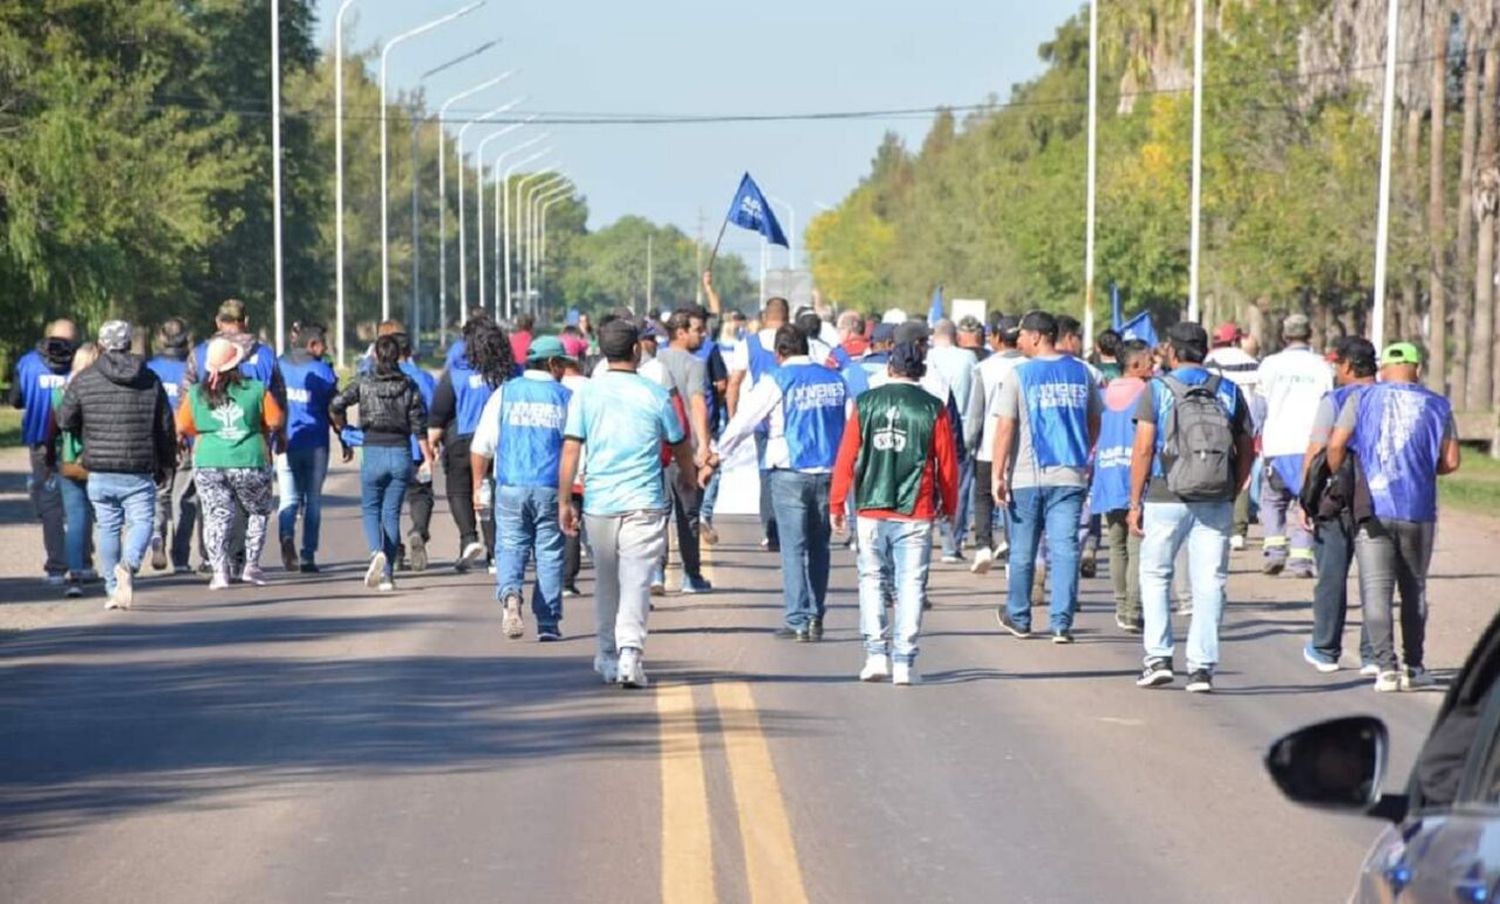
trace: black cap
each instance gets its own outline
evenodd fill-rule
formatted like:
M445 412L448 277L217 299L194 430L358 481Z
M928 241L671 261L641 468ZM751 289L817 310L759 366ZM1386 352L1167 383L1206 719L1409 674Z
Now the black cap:
M613 319L599 328L599 344L601 353L607 361L628 361L633 357L634 349L640 340L640 332L636 326L627 319Z
M1012 315L1001 315L996 320L993 328L994 332L1002 337L1007 344L1014 345L1019 339L1019 320Z
M1207 332L1200 324L1190 321L1180 321L1167 328L1167 337L1174 349L1186 349L1198 352L1197 360L1201 360L1206 356L1209 344Z
M924 351L916 342L904 341L896 344L891 351L889 361L889 366L891 370L900 376L912 379L921 379L926 371Z
M919 320L908 320L896 326L894 333L894 340L897 344L918 342L927 340L930 336L930 331L926 324Z

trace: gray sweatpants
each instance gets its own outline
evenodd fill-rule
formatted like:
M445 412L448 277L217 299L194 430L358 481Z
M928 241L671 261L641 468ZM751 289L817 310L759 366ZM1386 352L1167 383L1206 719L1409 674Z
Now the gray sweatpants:
M584 515L595 568L596 623L598 652L606 656L616 656L621 648L645 648L652 576L666 549L667 512L663 511L638 511L619 515Z
M46 467L46 445L38 445L29 448L30 475L27 481L28 492L37 518L41 521L45 555L44 570L49 575L64 575L68 569L65 545L65 512L59 487L59 478Z
M1400 595L1400 619L1402 638L1402 664L1409 668L1422 668L1427 610L1425 583L1434 545L1435 523L1372 518L1361 525L1355 539L1363 620L1376 663L1383 672L1397 669L1394 641L1393 608L1396 592Z

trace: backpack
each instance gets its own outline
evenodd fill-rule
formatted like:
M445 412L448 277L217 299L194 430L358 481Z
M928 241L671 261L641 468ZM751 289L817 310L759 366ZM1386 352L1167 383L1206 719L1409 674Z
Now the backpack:
M1191 386L1169 375L1163 381L1173 396L1174 404L1167 415L1161 458L1168 490L1185 501L1206 501L1232 499L1236 495L1234 438L1229 418L1217 394L1223 379L1215 374L1203 383Z
M1363 473L1356 455L1348 453L1338 473L1331 471L1328 465L1326 449L1319 451L1312 460L1298 503L1316 520L1329 520L1337 518L1347 518L1357 525L1373 515L1373 507Z

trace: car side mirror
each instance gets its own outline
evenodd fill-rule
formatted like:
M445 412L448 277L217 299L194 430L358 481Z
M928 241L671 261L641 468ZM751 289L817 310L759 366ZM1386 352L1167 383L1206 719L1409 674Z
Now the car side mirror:
M1336 719L1308 726L1285 736L1272 745L1265 759L1266 768L1279 789L1291 800L1309 806L1346 812L1368 812L1381 801L1381 786L1388 759L1388 732L1382 721L1374 717L1360 716Z

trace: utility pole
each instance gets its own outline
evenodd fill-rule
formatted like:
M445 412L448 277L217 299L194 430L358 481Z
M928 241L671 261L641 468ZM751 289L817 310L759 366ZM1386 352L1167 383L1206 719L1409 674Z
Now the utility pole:
M653 298L653 235L648 232L647 241L647 262L646 297L646 308L648 316L654 305Z
M697 239L695 245L695 276L699 277L695 281L695 305L701 307L703 303L703 292L701 275L703 271L703 250L705 237L704 232L704 216L701 206L698 211L697 226Z

